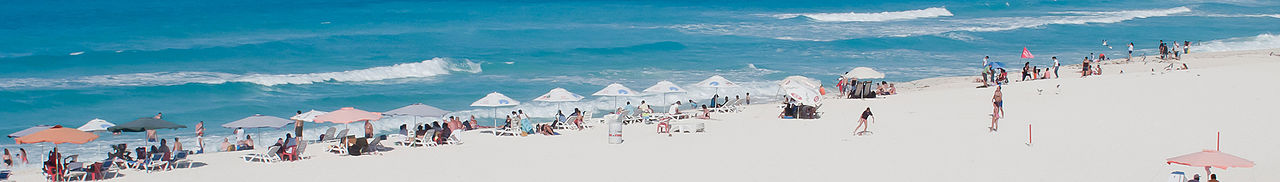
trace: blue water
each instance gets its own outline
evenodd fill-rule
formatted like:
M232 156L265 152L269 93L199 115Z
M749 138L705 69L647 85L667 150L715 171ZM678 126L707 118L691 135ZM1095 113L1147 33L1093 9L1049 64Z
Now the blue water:
M489 92L500 92L527 103L519 107L539 116L548 116L558 105L528 101L558 86L586 96L615 81L638 91L664 79L686 86L713 75L722 75L747 87L720 91L722 95L753 93L754 99L768 99L777 89L773 82L787 76L802 75L830 82L839 74L859 65L886 72L888 81L904 81L941 76L976 75L981 56L990 55L994 61L1017 62L1022 47L1029 47L1037 58L1028 60L1043 67L1053 55L1071 64L1093 52L1121 56L1125 42L1137 43L1137 54L1153 54L1158 40L1195 41L1192 52L1279 48L1280 3L1272 1L1018 1L811 1L807 2L667 1L495 1L444 2L331 0L288 3L175 1L69 1L11 1L0 7L0 120L0 133L9 133L37 124L59 124L75 128L95 117L118 123L163 112L167 119L191 126L199 120L208 122L213 140L230 133L217 125L255 114L289 117L295 110L331 110L351 106L371 111L384 111L419 102L468 115L488 116L492 110L467 106ZM127 142L141 145L140 134L130 133L118 136L107 135L87 145L63 145L68 150L92 156L106 150L105 144ZM611 99L589 96L584 101L560 106L602 109L612 107ZM670 96L671 100L708 99L715 90L687 87L692 93ZM380 130L390 130L409 119L393 118L378 122ZM192 129L161 131L161 136L190 138ZM273 139L282 130L258 130ZM310 124L310 132L334 125ZM660 96L632 99L659 102ZM40 148L35 145L2 145L6 147ZM1101 46L1102 40L1109 40L1114 50Z

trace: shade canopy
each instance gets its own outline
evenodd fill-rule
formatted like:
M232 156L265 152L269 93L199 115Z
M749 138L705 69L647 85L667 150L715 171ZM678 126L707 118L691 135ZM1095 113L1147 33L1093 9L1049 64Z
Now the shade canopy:
M361 121L372 121L377 120L382 118L382 114L375 112L370 112L353 108L354 107L343 107L343 108L315 117L313 121L319 123L329 122L333 123L344 124Z
M738 87L739 85L724 78L719 75L715 75L695 84L700 87L715 88Z
M83 131L87 132L102 131L106 131L109 127L116 126L115 124L108 122L104 120L95 118L89 121L77 129Z
M595 96L615 96L624 97L637 96L638 93L618 83L614 83L607 86L601 90L596 92L591 95Z
M255 115L221 125L222 127L227 128L233 129L238 128L280 128L287 125L295 123L293 121L286 119L273 116Z
M779 86L784 86L790 84L799 84L802 86L810 88L817 89L822 86L821 82L818 80L802 76L789 76L779 82Z
M650 87L645 89L644 92L649 93L684 93L688 91L684 89L671 82L667 81L661 81Z
M385 115L416 116L421 117L442 117L451 112L421 103L416 103L410 105L388 111L382 113Z
M814 88L810 88L800 83L793 83L785 85L782 88L785 94L785 98L786 97L796 100L794 102L798 104L810 105L814 105L818 104L821 100L821 95L819 90Z
M142 132L147 130L168 129L186 128L186 126L177 124L172 122L152 117L144 117L133 121L108 128L108 131L115 132Z
M55 126L48 129L37 132L24 136L16 138L15 141L19 144L26 144L47 142L55 144L71 143L78 144L83 144L97 139L99 136L95 134L78 130L79 129L65 128L61 126Z
M844 75L843 76L847 78L866 79L878 79L886 77L884 74L875 70L871 68L865 67L856 67Z
M493 92L478 100L472 103L470 106L477 107L494 107L515 106L520 104L520 102L510 98L502 94L497 92Z
M1225 169L1232 167L1241 168L1254 167L1254 162L1229 154L1214 150L1203 150L1203 151L1170 158L1167 159L1167 164L1179 164L1197 167L1211 167Z
M532 100L535 101L550 102L572 102L581 100L586 97L570 92L563 88L554 88L547 93Z
M295 116L290 117L291 120L299 120L309 122L313 122L315 117L329 113L327 112L314 110L310 110L310 111L295 115Z
M1005 64L1002 62L988 62L988 64L983 66L989 66L993 69L1005 68Z
M20 137L51 128L54 126L44 125L38 125L13 133L9 134L8 137L11 138L15 138Z

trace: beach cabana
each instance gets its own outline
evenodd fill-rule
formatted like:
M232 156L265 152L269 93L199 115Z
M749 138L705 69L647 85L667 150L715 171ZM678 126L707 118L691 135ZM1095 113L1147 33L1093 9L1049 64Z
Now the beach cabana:
M687 90L684 89L671 82L665 80L656 83L656 84L644 90L645 93L654 94L661 94L663 98L665 105L671 105L667 101L667 93L687 93Z
M549 102L559 103L581 101L584 97L580 95L570 92L563 88L556 88L551 90L547 93L536 98L532 101ZM557 109L561 111L560 105L562 104L557 104Z
M96 118L89 121L77 129L82 131L89 132L101 131L105 131L110 127L117 126L114 124L101 119Z
M416 103L410 105L388 111L382 113L383 115L392 116L410 116L414 118L414 122L416 125L418 117L429 117L440 118L451 112L421 103Z
M610 108L612 109L617 108L617 97L630 97L637 96L637 92L634 91L618 83L613 83L598 91L592 94L594 96L605 96L614 97L614 108Z
M53 127L54 126L44 125L38 125L7 135L10 138L15 138L24 136L33 133L45 130Z
M489 107L493 108L494 115L493 115L495 126L498 126L496 118L497 108L500 107L515 106L521 103L502 94L497 92L493 92L478 100L469 105L475 107Z

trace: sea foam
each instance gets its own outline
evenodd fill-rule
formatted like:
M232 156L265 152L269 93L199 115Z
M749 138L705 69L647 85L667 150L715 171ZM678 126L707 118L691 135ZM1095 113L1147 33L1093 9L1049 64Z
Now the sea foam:
M478 73L482 71L479 64L466 59L435 58L419 62L403 63L393 65L335 72L292 74L238 74L215 72L164 72L99 75L68 78L30 78L0 79L0 88L11 89L54 89L77 88L99 86L158 86L179 85L195 83L206 84L221 84L231 82L241 82L269 86L288 84L308 84L324 82L361 82L410 78L422 78L459 72Z
M1276 48L1280 48L1280 35L1268 34L1262 34L1255 36L1231 38L1218 40L1214 40L1205 42L1191 46L1192 52L1208 52L1229 51L1252 50Z

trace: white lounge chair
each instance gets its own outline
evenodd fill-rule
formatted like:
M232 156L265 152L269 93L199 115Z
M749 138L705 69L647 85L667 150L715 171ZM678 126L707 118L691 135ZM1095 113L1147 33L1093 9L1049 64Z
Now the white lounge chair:
M241 157L243 159L247 162L252 162L259 161L265 163L278 162L280 159L275 151L279 150L279 146L272 146L265 150L263 154L247 154Z

